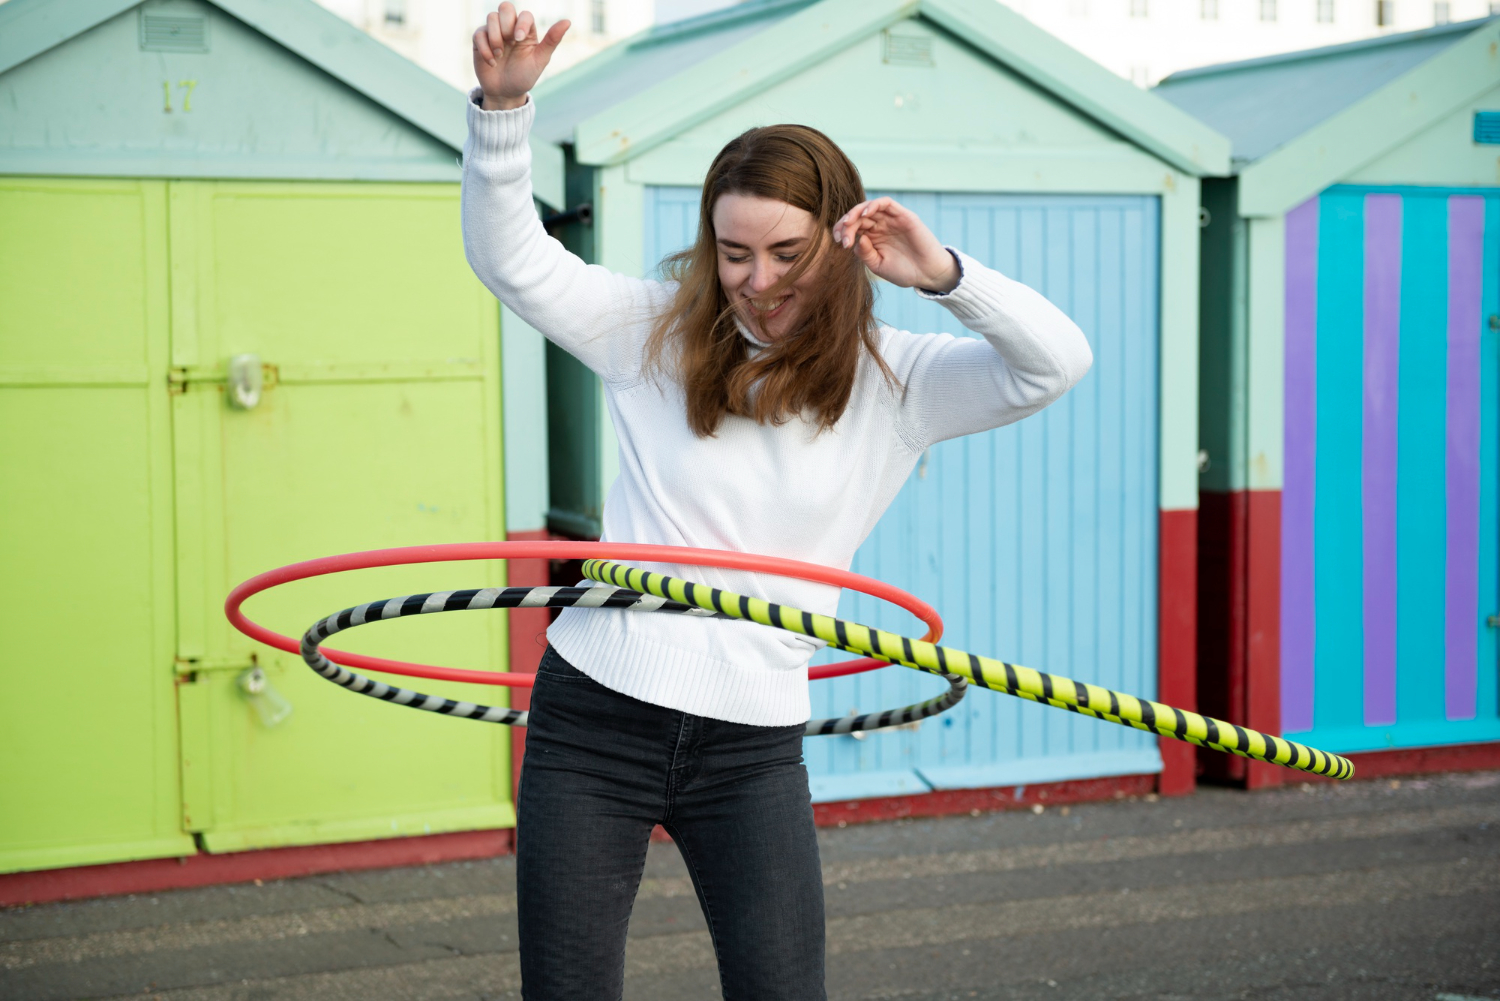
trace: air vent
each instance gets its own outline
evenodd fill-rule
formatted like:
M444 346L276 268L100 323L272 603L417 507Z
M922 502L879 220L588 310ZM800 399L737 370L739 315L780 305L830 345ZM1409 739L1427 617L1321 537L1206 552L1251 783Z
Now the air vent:
M140 48L145 51L180 52L208 52L207 26L205 17L198 15L155 13L143 9L140 19Z
M885 31L883 35L883 62L894 65L930 67L934 65L932 37L927 35L908 34Z
M1476 144L1500 144L1500 111L1480 111L1475 113L1473 127L1473 139Z

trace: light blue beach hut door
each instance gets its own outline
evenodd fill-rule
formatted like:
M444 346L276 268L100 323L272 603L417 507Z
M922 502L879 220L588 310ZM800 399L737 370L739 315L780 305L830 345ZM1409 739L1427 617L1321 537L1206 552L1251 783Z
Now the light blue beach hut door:
M909 590L936 606L947 623L946 643L1146 697L1156 693L1158 209L1155 197L1132 196L1008 195L893 192L946 242L1044 292L1082 326L1096 355L1093 371L1057 405L1017 425L941 444L930 450L856 556L853 569ZM1143 733L976 690L959 707L912 730L808 739L806 755L815 801L1156 772L1162 768L1155 741ZM814 716L835 716L902 705L942 690L939 680L896 667L812 686ZM645 259L654 262L691 241L698 223L698 188L654 187L647 189ZM916 332L942 331L971 336L942 307L886 285L876 308L881 321ZM869 598L846 594L839 615L885 628L920 632L913 618Z

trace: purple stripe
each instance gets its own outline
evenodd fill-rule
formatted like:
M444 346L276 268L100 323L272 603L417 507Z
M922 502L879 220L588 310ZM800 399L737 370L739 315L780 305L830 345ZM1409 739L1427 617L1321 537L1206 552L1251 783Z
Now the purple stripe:
M1478 616L1480 453L1481 281L1485 208L1483 197L1449 197L1448 202L1448 339L1446 475L1446 582L1445 595L1446 637L1446 718L1453 720L1476 717Z
M1396 722L1397 492L1398 390L1400 333L1400 293L1402 238L1402 200L1400 195L1368 195L1365 200L1364 326L1362 480L1364 613L1364 721L1369 726L1387 725Z
M1312 730L1314 719L1314 661L1316 630L1314 532L1314 509L1316 478L1317 284L1319 201L1315 196L1287 214L1285 226L1284 407L1284 480L1282 498L1281 607L1281 681L1282 731L1293 733Z

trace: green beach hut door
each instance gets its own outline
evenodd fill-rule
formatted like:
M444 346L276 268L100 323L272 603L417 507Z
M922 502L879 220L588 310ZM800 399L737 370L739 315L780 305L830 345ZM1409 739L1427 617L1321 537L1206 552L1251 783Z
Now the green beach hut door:
M391 546L503 538L497 306L463 263L455 185L213 182L174 182L169 186L172 339L171 388L177 531L178 670L184 824L211 851L511 826L507 729L424 714L353 695L315 676L296 657L260 648L228 627L221 606L232 585L268 568L321 555ZM322 615L360 601L416 591L503 583L497 563L362 572L293 585L260 597L247 608L252 619L296 635ZM505 620L502 615L442 616L443 621L377 624L347 639L347 648L458 666L497 668L504 664ZM237 682L255 662L293 708L283 721L263 719ZM232 360L263 377L259 401L235 400L225 381ZM441 691L484 702L504 697L473 686L448 686Z

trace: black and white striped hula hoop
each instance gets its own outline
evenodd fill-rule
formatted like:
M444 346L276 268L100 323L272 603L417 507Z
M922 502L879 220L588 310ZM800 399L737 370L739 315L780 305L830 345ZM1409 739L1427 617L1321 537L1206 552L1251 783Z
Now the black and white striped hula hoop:
M603 584L597 586L484 588L423 593L373 601L342 610L315 623L303 635L299 645L302 658L318 675L348 690L397 705L454 717L524 727L528 712L433 696L378 681L331 662L318 647L336 633L371 622L423 614L503 608L604 608L644 612L666 612L698 617L725 617L721 613L634 590ZM963 700L968 682L958 674L942 674L950 688L932 699L879 713L810 720L804 729L807 736L849 734L911 723L939 714Z

